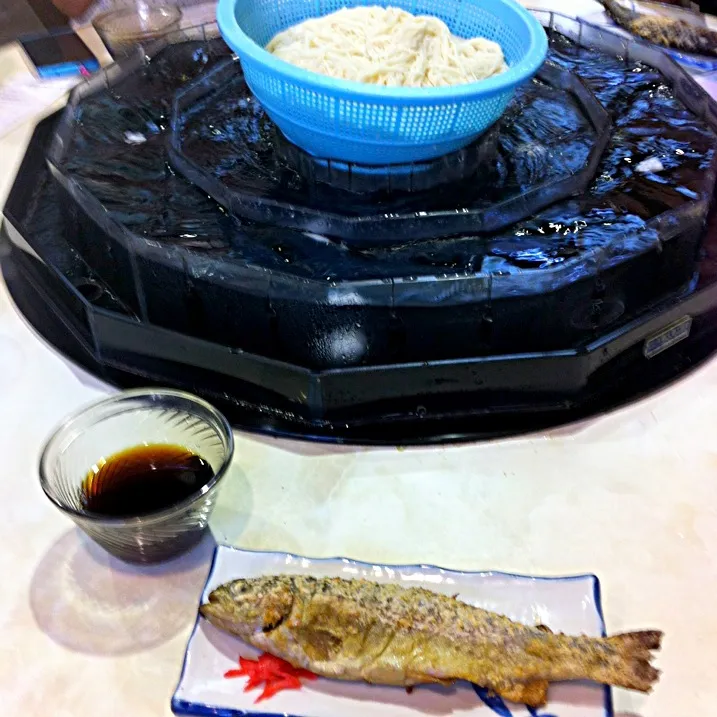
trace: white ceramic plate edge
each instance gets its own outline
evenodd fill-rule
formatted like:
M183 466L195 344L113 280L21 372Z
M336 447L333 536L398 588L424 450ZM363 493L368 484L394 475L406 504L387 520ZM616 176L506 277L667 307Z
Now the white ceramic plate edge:
M198 612L186 646L179 678L171 702L172 712L177 715L192 717L303 717L282 712L265 712L257 710L248 710L210 705L186 700L180 697L179 693L185 679L191 645L203 621ZM396 570L441 571L450 574L478 577L500 577L556 583L578 581L591 581L594 604L602 637L607 635L602 605L600 581L596 575L588 573L563 576L536 576L492 570L474 571L455 570L427 564L381 564L380 567ZM378 564L341 557L315 558L277 551L264 551L246 550L225 545L216 545L200 599L202 603L206 599L215 574L218 556L224 552L272 557L280 556L298 560L325 563L340 563L369 568ZM603 686L604 700L603 705L604 717L615 717L611 690L610 686ZM540 713L531 711L537 717L552 717L554 716ZM501 713L494 710L486 713L486 717Z

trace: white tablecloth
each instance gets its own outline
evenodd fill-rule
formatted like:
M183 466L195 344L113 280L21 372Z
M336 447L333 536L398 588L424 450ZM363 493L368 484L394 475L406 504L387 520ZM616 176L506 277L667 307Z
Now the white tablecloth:
M611 631L649 627L665 629L666 641L659 662L665 674L652 696L615 691L618 717L709 717L717 705L717 611L713 608L717 587L717 362L712 361L668 388L625 409L545 434L467 446L409 450L360 450L237 435L236 458L212 522L215 539L250 548L284 550L316 556L343 555L374 562L423 562L467 569L494 569L544 575L595 572L602 582L607 624ZM90 546L41 494L37 475L38 450L49 431L65 414L111 390L72 365L39 339L16 311L0 281L0 456L2 495L0 502L0 714L9 717L157 717L170 714L169 703L207 566L210 543L169 565L142 569L127 567ZM7 191L32 129L26 125L0 138L0 203ZM0 81L23 66L5 52L0 54Z

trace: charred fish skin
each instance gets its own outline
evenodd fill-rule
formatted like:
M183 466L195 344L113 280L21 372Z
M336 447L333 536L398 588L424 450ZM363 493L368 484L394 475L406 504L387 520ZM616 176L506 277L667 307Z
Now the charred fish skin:
M266 578L240 579L217 588L199 611L217 628L230 632L257 648L325 677L389 685L410 686L425 683L448 683L462 679L493 690L504 698L537 707L544 705L549 681L585 679L648 692L660 674L651 664L652 651L660 647L661 633L652 630L606 638L574 637L551 633L547 628L525 626L507 618L427 590L361 580L291 576L274 576Z
M616 0L600 0L608 15L620 26L629 32L652 43L673 49L697 54L717 56L717 32L691 24L682 20L635 12L623 6Z

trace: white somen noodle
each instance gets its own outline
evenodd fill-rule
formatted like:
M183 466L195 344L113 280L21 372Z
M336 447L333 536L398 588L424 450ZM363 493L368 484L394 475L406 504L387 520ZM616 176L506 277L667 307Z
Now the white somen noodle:
M280 59L304 69L341 79L388 86L435 87L463 84L481 80L503 72L507 69L502 50L499 44L481 37L465 39L452 35L445 23L435 17L417 16L396 8L368 7L346 8L325 16L307 20L278 33L265 48Z

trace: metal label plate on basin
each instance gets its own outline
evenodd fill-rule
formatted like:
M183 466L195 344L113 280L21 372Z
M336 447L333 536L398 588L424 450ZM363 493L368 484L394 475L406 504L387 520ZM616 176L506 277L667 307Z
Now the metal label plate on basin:
M690 333L692 324L692 316L684 316L658 333L645 340L643 351L644 356L649 359L654 357L688 337Z

